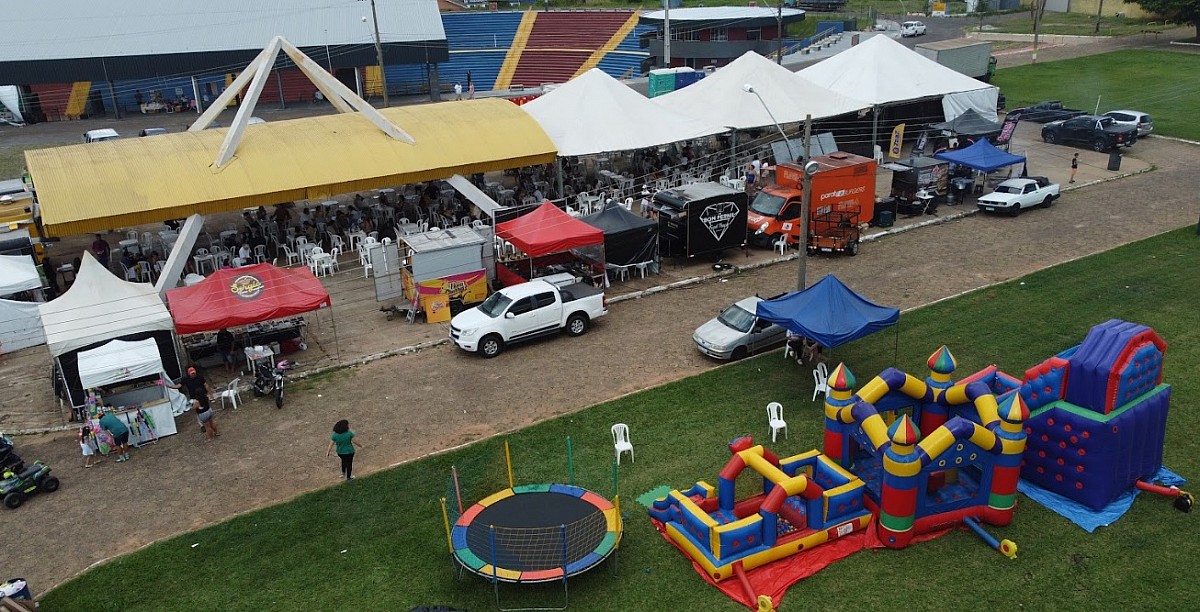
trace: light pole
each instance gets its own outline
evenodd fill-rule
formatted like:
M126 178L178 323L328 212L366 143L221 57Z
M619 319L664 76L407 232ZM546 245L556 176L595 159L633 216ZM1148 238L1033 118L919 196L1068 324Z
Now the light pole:
M809 220L811 206L812 176L818 169L818 164L808 160L810 152L811 122L811 114L806 115L804 138L804 158L798 161L786 135L761 96L752 85L747 83L743 85L743 90L754 95L763 107L783 138L788 151L794 162L803 162L802 199L800 215L800 231L797 247L800 252L798 270L798 290L803 290L807 287L806 274Z
M786 146L791 157L795 161L795 154L785 133L780 125L773 115L761 96L751 84L748 83L743 85L743 90L748 93L753 94L758 100L783 138Z
M1034 13L1033 14L1033 32L1034 36L1033 41L1033 46L1031 58L1031 63L1036 64L1039 45L1039 30L1041 11L1041 2L1038 0L1033 0L1032 5Z
M380 36L376 5L375 0L370 0L372 14L374 42L380 74L380 80L384 107L390 106L389 99L384 60Z
M783 46L783 31L782 16L783 0L778 0L777 25L777 30L776 34L777 38L777 63L782 66Z

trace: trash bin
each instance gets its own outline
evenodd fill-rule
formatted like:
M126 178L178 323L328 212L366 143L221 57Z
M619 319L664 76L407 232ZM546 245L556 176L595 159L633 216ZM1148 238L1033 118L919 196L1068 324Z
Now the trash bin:
M877 226L885 228L892 227L894 224L895 216L895 212L891 210L881 210L877 215Z
M18 578L14 578L0 585L0 598L7 597L16 600L33 600L32 595L27 583L24 579Z
M1119 171L1120 169L1122 156L1119 150L1114 149L1114 150L1110 152L1107 168L1110 171Z

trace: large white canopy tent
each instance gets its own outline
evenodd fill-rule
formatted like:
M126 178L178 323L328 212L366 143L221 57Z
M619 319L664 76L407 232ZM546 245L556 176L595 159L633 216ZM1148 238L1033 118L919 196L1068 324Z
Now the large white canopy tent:
M989 120L997 120L996 107L999 91L997 87L969 77L920 55L885 35L879 34L832 57L800 71L797 75L830 90L863 99L869 104L878 106L941 97L946 120L951 120L971 108Z
M136 340L152 339L157 345L160 359L168 376L175 377L181 374L174 334L174 323L165 305L151 284L122 281L103 266L89 253L85 252L75 281L70 288L57 299L39 306L39 313L50 353L55 359L67 391L66 398L75 406L81 406L84 398L77 367L78 353L115 339Z
M559 156L580 156L653 147L720 133L728 130L720 124L694 118L685 113L658 105L599 69L594 68L520 107L533 117L555 144Z
M803 122L810 113L814 120L856 112L871 107L870 103L852 94L836 92L817 85L754 52L748 52L701 80L684 88L652 99L654 103L684 115L696 117L711 124L741 130L775 126L776 122L780 124ZM763 102L755 100L755 95L745 90L745 85L751 85Z
M0 346L5 353L45 343L37 302L0 300ZM40 289L43 285L41 277L31 256L27 255L9 256L0 254L0 296L7 296L21 292Z

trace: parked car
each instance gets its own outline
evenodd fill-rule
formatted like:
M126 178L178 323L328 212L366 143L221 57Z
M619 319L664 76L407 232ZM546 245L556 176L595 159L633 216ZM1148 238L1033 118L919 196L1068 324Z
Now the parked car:
M86 131L83 136L83 141L86 143L92 143L121 138L120 135L113 129L105 128Z
M907 21L902 23L900 32L902 37L912 37L924 35L926 34L926 26L923 22L917 21Z
M452 317L449 338L461 349L491 358L499 355L508 344L554 334L564 329L569 336L579 336L586 332L595 319L607 314L606 298L603 292L587 284L577 283L560 287L544 280L535 279L528 282L506 287L489 296L483 303Z
M139 137L144 137L164 134L168 133L167 129L163 128L144 128L139 133Z
M1136 128L1138 137L1143 137L1149 135L1153 129L1153 124L1151 116L1143 112L1130 110L1118 110L1106 112L1103 116L1112 118L1117 125L1132 126Z
M1049 207L1060 195L1060 186L1051 182L1045 177L1036 176L1010 179L1004 181L997 186L993 192L980 197L977 201L978 207L984 211L998 212L1003 211L1012 216L1018 216L1022 209L1038 206Z
M1033 105L1013 110L1009 113L1020 111L1022 120L1043 123L1068 119L1086 114L1084 110L1065 108L1060 101L1043 101Z
M1046 124L1041 131L1043 140L1050 144L1062 143L1088 146L1098 152L1112 150L1122 146L1131 147L1137 140L1137 127L1118 125L1112 118L1092 115L1083 115L1062 121L1056 121Z
M700 352L711 357L722 360L737 360L759 351L779 345L786 341L786 330L782 327L758 318L755 313L757 305L762 299L755 296L742 299L721 311L719 315L697 328L693 335L693 340Z

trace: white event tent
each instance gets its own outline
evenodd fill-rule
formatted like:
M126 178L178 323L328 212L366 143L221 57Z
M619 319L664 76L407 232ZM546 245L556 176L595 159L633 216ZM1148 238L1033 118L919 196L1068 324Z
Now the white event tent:
M852 95L831 91L798 76L787 69L754 52L748 52L697 82L684 88L652 99L653 102L681 114L697 117L709 123L740 130L773 126L777 122L781 124L803 122L809 113L814 120L856 112L871 107L870 103ZM762 97L762 104L743 88L750 84L756 93Z
M152 285L121 280L103 266L89 253L85 252L75 281L69 289L58 298L39 307L47 344L52 355L56 357L66 352L75 351L93 344L141 332L173 331L174 325L169 312Z
M35 263L30 255L0 255L0 296L6 296L25 291L41 288L43 284Z
M991 121L997 120L996 108L999 91L997 87L969 77L920 55L885 35L880 34L797 73L801 77L828 89L861 98L870 104L879 106L941 97L946 120L952 120L970 108Z
M152 338L135 342L131 341L113 340L97 348L80 352L78 358L78 371L80 382L84 389L113 385L138 378L162 373L163 365L156 343Z
M718 124L694 118L687 114L660 106L598 69L592 69L520 107L534 118L555 144L559 156L589 155L657 146L725 132L726 128Z
M89 253L85 252L75 280L71 287L57 299L38 306L47 344L67 391L66 396L73 406L81 406L85 400L78 370L79 352L116 339L135 340L151 339L157 344L159 357L168 376L178 376L180 372L173 321L165 305L152 285L121 280L103 266Z

